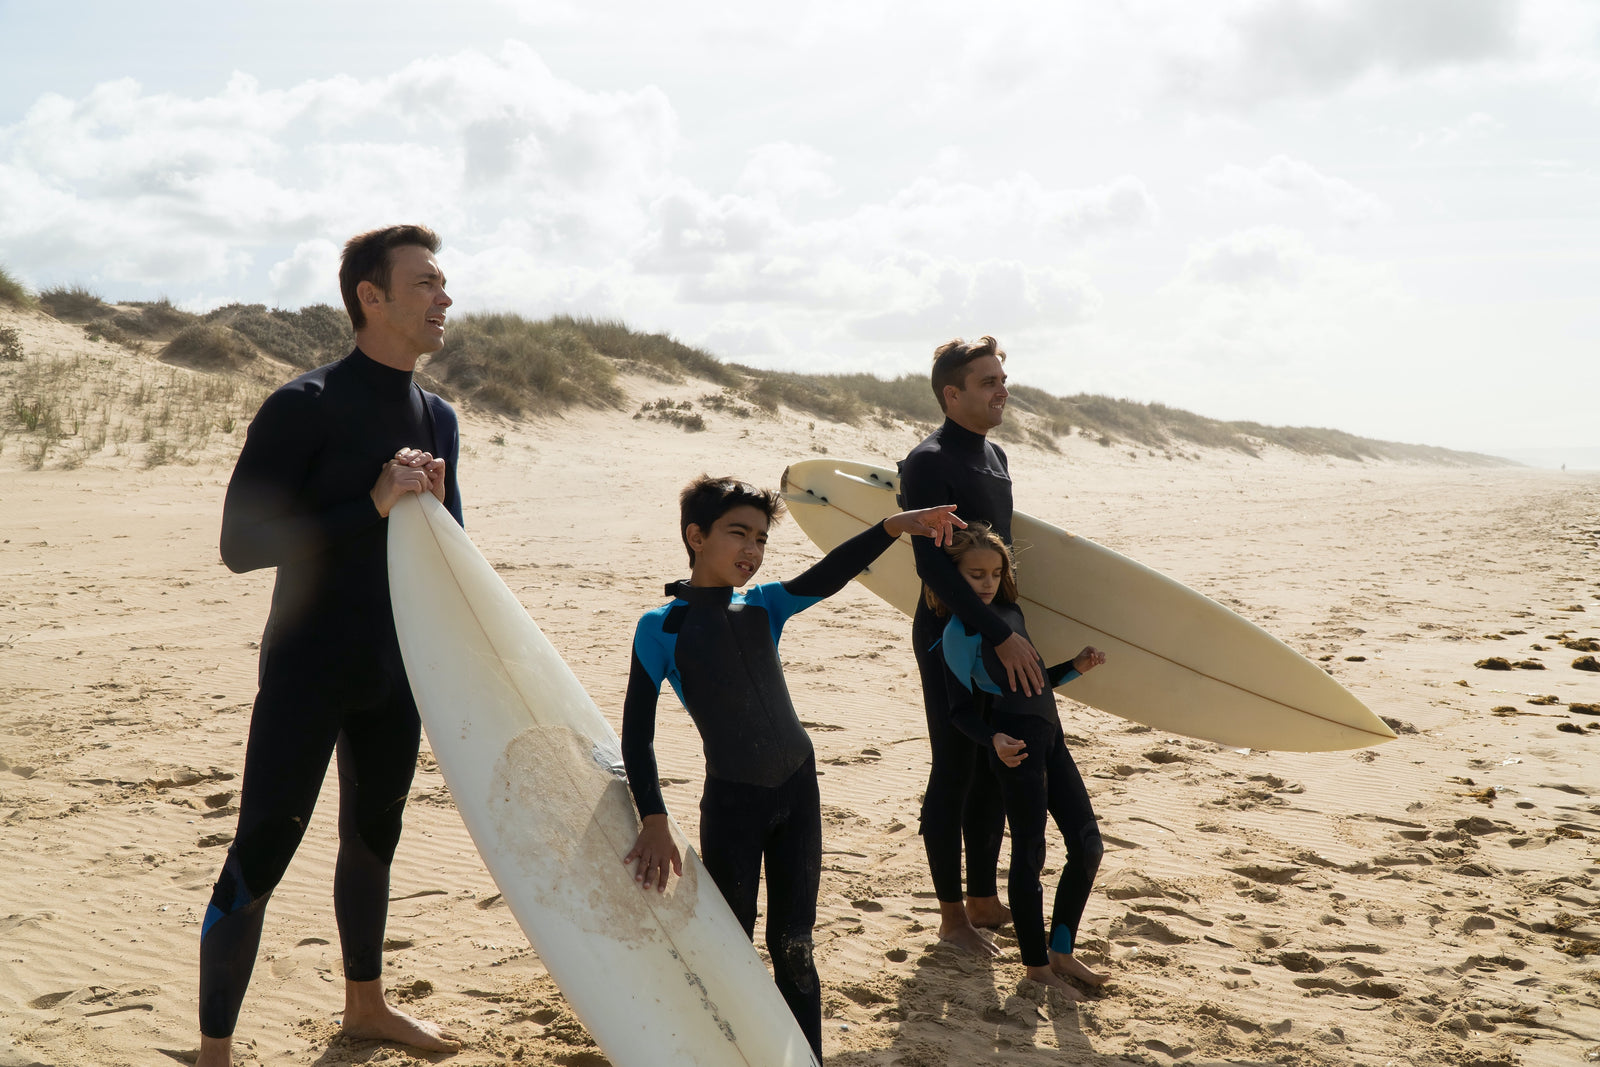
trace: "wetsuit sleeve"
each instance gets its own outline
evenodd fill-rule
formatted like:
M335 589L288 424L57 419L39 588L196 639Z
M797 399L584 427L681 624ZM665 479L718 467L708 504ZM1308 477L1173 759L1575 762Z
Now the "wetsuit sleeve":
M457 477L457 465L459 457L459 429L457 417L448 403L436 396L428 393L428 401L432 417L435 437L433 455L446 460L446 476L444 505L460 526L464 526L463 510Z
M944 664L944 678L948 699L949 711L953 724L976 743L982 746L991 745L994 731L984 719L984 703L978 673L982 672L980 635L967 633L962 623L953 619L944 632L941 645Z
M621 743L623 758L628 780L640 817L667 812L660 788L658 767L653 748L656 715L660 683L642 663L636 646L631 659L630 674L624 701Z
M1046 672L1050 688L1055 688L1081 676L1073 665L1075 658L1049 668Z
M947 553L929 538L913 538L912 545L917 574L922 580L954 614L969 626L977 629L990 644L999 645L1012 635L1012 629L975 594ZM913 453L903 465L901 489L904 507L908 510L917 510L955 503L948 488L932 468L933 464L920 454Z
M300 490L322 442L312 396L293 390L280 390L269 396L252 422L225 496L220 543L221 555L228 568L237 573L292 563L307 558L382 520L370 496L366 492L317 514L304 513L299 504Z
M785 591L792 596L814 602L835 594L865 569L893 544L896 538L888 534L882 521L836 547L817 563L797 577L781 583Z

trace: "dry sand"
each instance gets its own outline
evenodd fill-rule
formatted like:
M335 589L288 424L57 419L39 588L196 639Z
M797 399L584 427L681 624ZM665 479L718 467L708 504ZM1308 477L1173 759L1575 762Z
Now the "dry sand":
M1175 457L1071 439L1060 453L1012 446L1019 506L1159 568L1253 619L1328 669L1402 732L1397 742L1349 754L1245 753L1154 731L1062 700L1064 722L1109 846L1086 918L1086 957L1113 975L1099 999L1073 1007L1025 980L1009 928L993 963L941 948L915 819L928 758L906 620L854 586L790 624L784 646L792 693L818 747L826 827L817 945L829 1065L1222 1063L1551 1065L1600 1060L1600 717L1569 706L1600 703L1600 674L1581 672L1553 635L1600 636L1600 477L1556 472L1364 464L1278 454ZM136 442L82 456L73 469L19 470L28 440L14 429L0 446L0 659L0 1067L185 1063L194 1057L198 925L231 834L270 573L231 576L216 557L220 505L242 428L210 440L192 465L144 468ZM702 396L707 386L630 380L632 407L511 424L466 413L461 471L469 531L617 725L633 621L683 569L673 499L685 477L706 469L775 484L786 462L818 453L892 461L918 439L910 425L838 427L793 414L745 419L711 412L701 434L631 415L644 399ZM336 790L330 778L318 816L274 900L238 1036L242 1064L604 1064L497 896L425 751L394 872L386 980L410 1009L467 1035L458 1055L426 1057L338 1036L341 984L330 894ZM702 768L694 728L666 695L658 745L669 805L693 838ZM796 528L777 528L763 576L784 578L817 557ZM35 353L72 350L70 329L3 312ZM1478 670L1489 656L1541 661L1546 670ZM93 351L133 375L150 362L101 345Z

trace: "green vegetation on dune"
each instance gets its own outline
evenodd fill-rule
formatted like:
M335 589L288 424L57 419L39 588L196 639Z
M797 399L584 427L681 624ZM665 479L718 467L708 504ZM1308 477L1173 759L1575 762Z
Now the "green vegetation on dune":
M889 380L865 373L819 374L765 370L728 362L665 335L636 332L620 322L560 315L537 321L506 313L474 313L450 318L446 345L423 364L424 380L454 399L514 417L554 413L574 405L616 410L627 400L618 377L629 373L667 382L706 381L718 388L699 400L706 414L743 418L786 409L849 425L869 420L926 433L942 418L925 375L909 373ZM1361 461L1376 459L1455 465L1507 465L1495 457L1362 438L1336 430L1214 420L1169 406L1086 394L1064 397L1018 383L1012 387L1008 419L995 433L999 441L1057 450L1065 438L1076 437L1178 459L1203 448L1257 456L1267 447ZM353 342L344 310L321 303L294 311L233 303L199 317L163 301L113 306L80 285L40 292L37 305L61 320L82 323L88 335L142 350L147 339L162 344L161 359L216 374L240 369L259 353L305 370L338 359ZM637 415L694 430L706 425L691 401L661 401L643 406ZM0 271L0 301L5 297L9 276Z
M37 303L37 297L20 281L0 264L0 304L22 309L32 308Z

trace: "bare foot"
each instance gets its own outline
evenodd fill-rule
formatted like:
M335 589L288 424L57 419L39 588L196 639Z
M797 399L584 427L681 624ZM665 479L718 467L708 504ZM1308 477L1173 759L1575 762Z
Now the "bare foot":
M1059 953L1052 950L1048 952L1049 969L1059 975L1074 979L1087 986L1094 987L1104 986L1109 977L1093 971L1072 955Z
M968 897L965 906L966 914L972 926L988 929L998 929L1011 921L1012 914L1009 908L1001 904L997 896L988 897Z
M1029 966L1025 967L1027 978L1058 992L1065 999L1074 1003L1082 1003L1088 998L1068 982L1051 967L1052 966Z
M392 1042L431 1052L451 1052L460 1049L461 1040L458 1036L429 1021L415 1018L392 1007L383 997L381 979L368 982L346 982L346 1002L342 1027L344 1033L351 1038Z
M232 1038L213 1038L202 1035L198 1056L194 1063L194 1067L232 1067Z
M940 940L960 949L980 955L997 956L1001 950L969 921L966 910L961 902L950 902L940 901L941 921L939 931Z

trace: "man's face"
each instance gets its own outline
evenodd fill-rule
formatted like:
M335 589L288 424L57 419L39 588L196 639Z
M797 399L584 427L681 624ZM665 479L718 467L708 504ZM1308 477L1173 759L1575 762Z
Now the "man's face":
M453 302L445 291L446 278L432 253L419 245L405 245L390 250L390 283L387 293L373 288L379 298L376 302L364 302L363 309L367 314L368 328L376 330L417 355L438 351L444 344L445 313Z
M1005 405L1009 395L1005 385L1007 378L1001 362L996 356L988 355L968 363L964 388L946 387L946 415L964 428L977 433L985 433L1001 424Z

